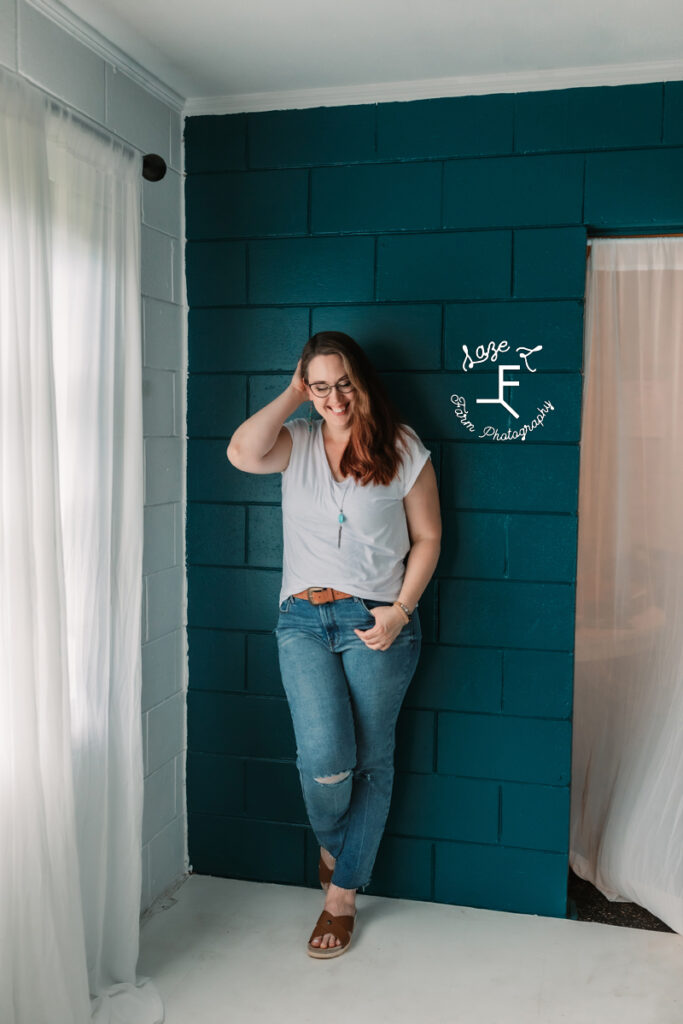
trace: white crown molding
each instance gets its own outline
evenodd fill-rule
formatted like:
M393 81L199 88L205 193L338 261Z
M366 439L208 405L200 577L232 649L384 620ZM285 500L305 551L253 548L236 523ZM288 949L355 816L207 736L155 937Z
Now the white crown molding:
M605 85L609 86L683 80L683 61L661 61L506 73L449 77L382 83L206 97L193 97L186 99L184 115L219 114L401 101L457 96L554 90Z
M57 0L24 0L27 4L40 12L107 62L128 74L136 83L175 110L182 111L184 106L185 98L140 64Z

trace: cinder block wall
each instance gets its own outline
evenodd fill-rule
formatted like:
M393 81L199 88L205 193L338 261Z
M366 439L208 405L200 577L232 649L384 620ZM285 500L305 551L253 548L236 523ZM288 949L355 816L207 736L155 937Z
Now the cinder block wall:
M185 761L185 702L186 670L183 484L186 362L183 269L181 105L167 102L132 78L114 59L106 60L107 42L98 36L92 48L83 42L89 30L77 21L65 12L59 25L22 0L0 0L0 62L135 148L141 153L157 152L168 162L167 176L159 183L142 182L142 214L143 397L145 480L145 535L143 571L142 725L145 774L141 910L186 872Z
M367 349L404 414L430 447L440 486L445 538L439 567L420 604L424 641L422 658L399 719L394 800L371 887L372 893L553 916L566 915L576 552L586 234L680 230L683 220L683 83L468 97L185 119L189 342L188 440L189 706L188 797L190 858L195 872L315 886L317 851L300 796L293 732L279 676L274 635L281 562L280 477L244 475L229 465L224 450L234 427L286 386L306 337L323 328L346 330ZM468 366L464 357L492 340L510 345L496 362L519 366L505 376L520 383L504 394L519 416L476 400L498 392L498 367L492 359ZM553 408L522 440L500 436L533 421L548 400ZM454 394L465 400L473 431L455 414ZM518 350L543 346L525 362Z

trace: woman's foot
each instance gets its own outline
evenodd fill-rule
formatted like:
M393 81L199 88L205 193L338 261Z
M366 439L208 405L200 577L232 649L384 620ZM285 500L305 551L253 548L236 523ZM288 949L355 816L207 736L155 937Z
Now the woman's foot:
M355 903L356 889L343 889L330 882L327 892L324 909L334 916L355 916ZM322 949L342 945L340 941L333 933L325 933L322 937L318 936L312 940L311 945Z

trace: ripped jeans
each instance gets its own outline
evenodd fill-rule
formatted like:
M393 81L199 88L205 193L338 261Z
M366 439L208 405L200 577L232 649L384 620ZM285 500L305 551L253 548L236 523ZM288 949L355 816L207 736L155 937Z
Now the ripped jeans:
M318 841L336 860L332 882L341 888L360 889L368 886L388 814L393 786L396 723L403 699L418 663L422 637L417 609L387 650L372 650L352 630L370 628L376 623L369 609L391 602L350 597L318 605L290 595L281 602L276 633L280 670L293 722L297 748L296 760L309 821Z

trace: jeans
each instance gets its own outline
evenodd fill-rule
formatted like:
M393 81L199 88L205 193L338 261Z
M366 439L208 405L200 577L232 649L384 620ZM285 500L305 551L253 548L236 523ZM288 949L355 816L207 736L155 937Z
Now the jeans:
M417 609L387 650L372 650L352 630L367 630L376 623L370 609L390 602L349 597L318 605L290 595L282 601L275 631L282 680L291 713L297 745L297 765L310 824L319 843L336 859L332 883L346 889L364 889L369 882L390 807L394 773L395 728L400 708L418 662L422 636Z

